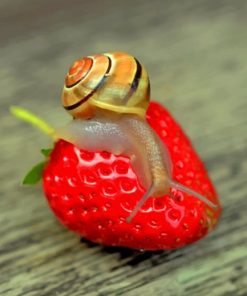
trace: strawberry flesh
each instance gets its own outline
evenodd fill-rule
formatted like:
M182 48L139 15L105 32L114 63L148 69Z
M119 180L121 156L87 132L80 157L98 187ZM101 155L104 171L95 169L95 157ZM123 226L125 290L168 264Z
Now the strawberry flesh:
M180 127L164 107L157 103L151 101L147 114L147 121L160 137L169 150L173 165L173 179L185 185L203 195L219 206L216 210L194 197L175 189L171 188L170 194L159 198L149 198L148 200L129 224L126 219L145 192L135 173L132 168L128 157L122 156L116 156L110 153L102 151L90 152L78 148L63 140L57 141L43 174L43 188L50 207L57 217L66 227L91 241L110 246L122 246L137 249L152 250L175 249L194 242L205 236L211 230L216 226L221 210L217 195L204 166L194 149L191 143Z

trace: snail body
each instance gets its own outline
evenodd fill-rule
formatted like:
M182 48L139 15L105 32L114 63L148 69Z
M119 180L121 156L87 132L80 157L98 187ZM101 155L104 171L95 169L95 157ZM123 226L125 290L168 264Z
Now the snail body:
M209 200L198 193L172 180L172 166L168 150L146 121L145 114L149 104L150 92L150 86L147 72L137 59L125 53L117 52L85 57L75 62L70 69L65 79L65 83L62 95L62 103L65 109L73 116L74 120L64 127L57 130L57 135L79 147L91 151L107 151L117 155L127 155L142 184L147 190L128 218L129 222L150 196L159 197L169 193L171 187L175 187L196 197L211 206L215 207Z
M144 120L135 115L129 115L115 116L108 112L105 114L99 114L95 117L89 120L84 120L76 119L70 122L69 124L58 131L60 137L74 144L78 147L90 151L107 151L117 155L125 155L129 157L130 161L144 188L153 188L152 196L161 196L168 193L170 186L168 181L170 177L171 167L169 154L165 150L160 140Z

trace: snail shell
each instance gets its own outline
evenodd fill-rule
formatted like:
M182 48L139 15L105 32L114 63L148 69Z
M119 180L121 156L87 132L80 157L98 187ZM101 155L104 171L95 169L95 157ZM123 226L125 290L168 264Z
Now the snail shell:
M149 103L150 93L150 86L147 72L137 59L130 55L120 52L97 54L92 56L88 56L74 62L66 76L62 96L62 102L65 109L75 118L90 118L94 116L96 108L107 110L119 113L132 113L144 118Z

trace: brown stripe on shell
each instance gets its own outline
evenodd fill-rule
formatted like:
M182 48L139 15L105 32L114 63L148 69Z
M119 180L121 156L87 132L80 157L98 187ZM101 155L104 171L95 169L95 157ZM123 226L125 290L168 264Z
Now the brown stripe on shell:
M139 83L142 73L142 66L139 61L135 58L134 59L136 63L136 71L135 76L133 80L129 90L125 97L124 96L123 103L127 103L128 101L134 93L138 87Z

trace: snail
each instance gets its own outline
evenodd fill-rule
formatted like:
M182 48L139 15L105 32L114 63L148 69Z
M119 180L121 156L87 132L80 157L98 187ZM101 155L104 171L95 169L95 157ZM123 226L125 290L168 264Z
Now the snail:
M128 54L120 52L113 52L84 57L73 64L67 74L62 94L62 106L75 118L66 126L57 131L59 137L74 144L78 147L90 151L107 151L117 155L125 155L129 157L133 168L140 180L146 192L136 205L127 219L129 223L149 197L159 197L169 193L171 187L181 190L199 199L211 207L216 207L216 205L200 194L172 179L172 164L168 150L146 121L145 114L149 104L150 96L150 87L149 78L146 70L137 59Z

